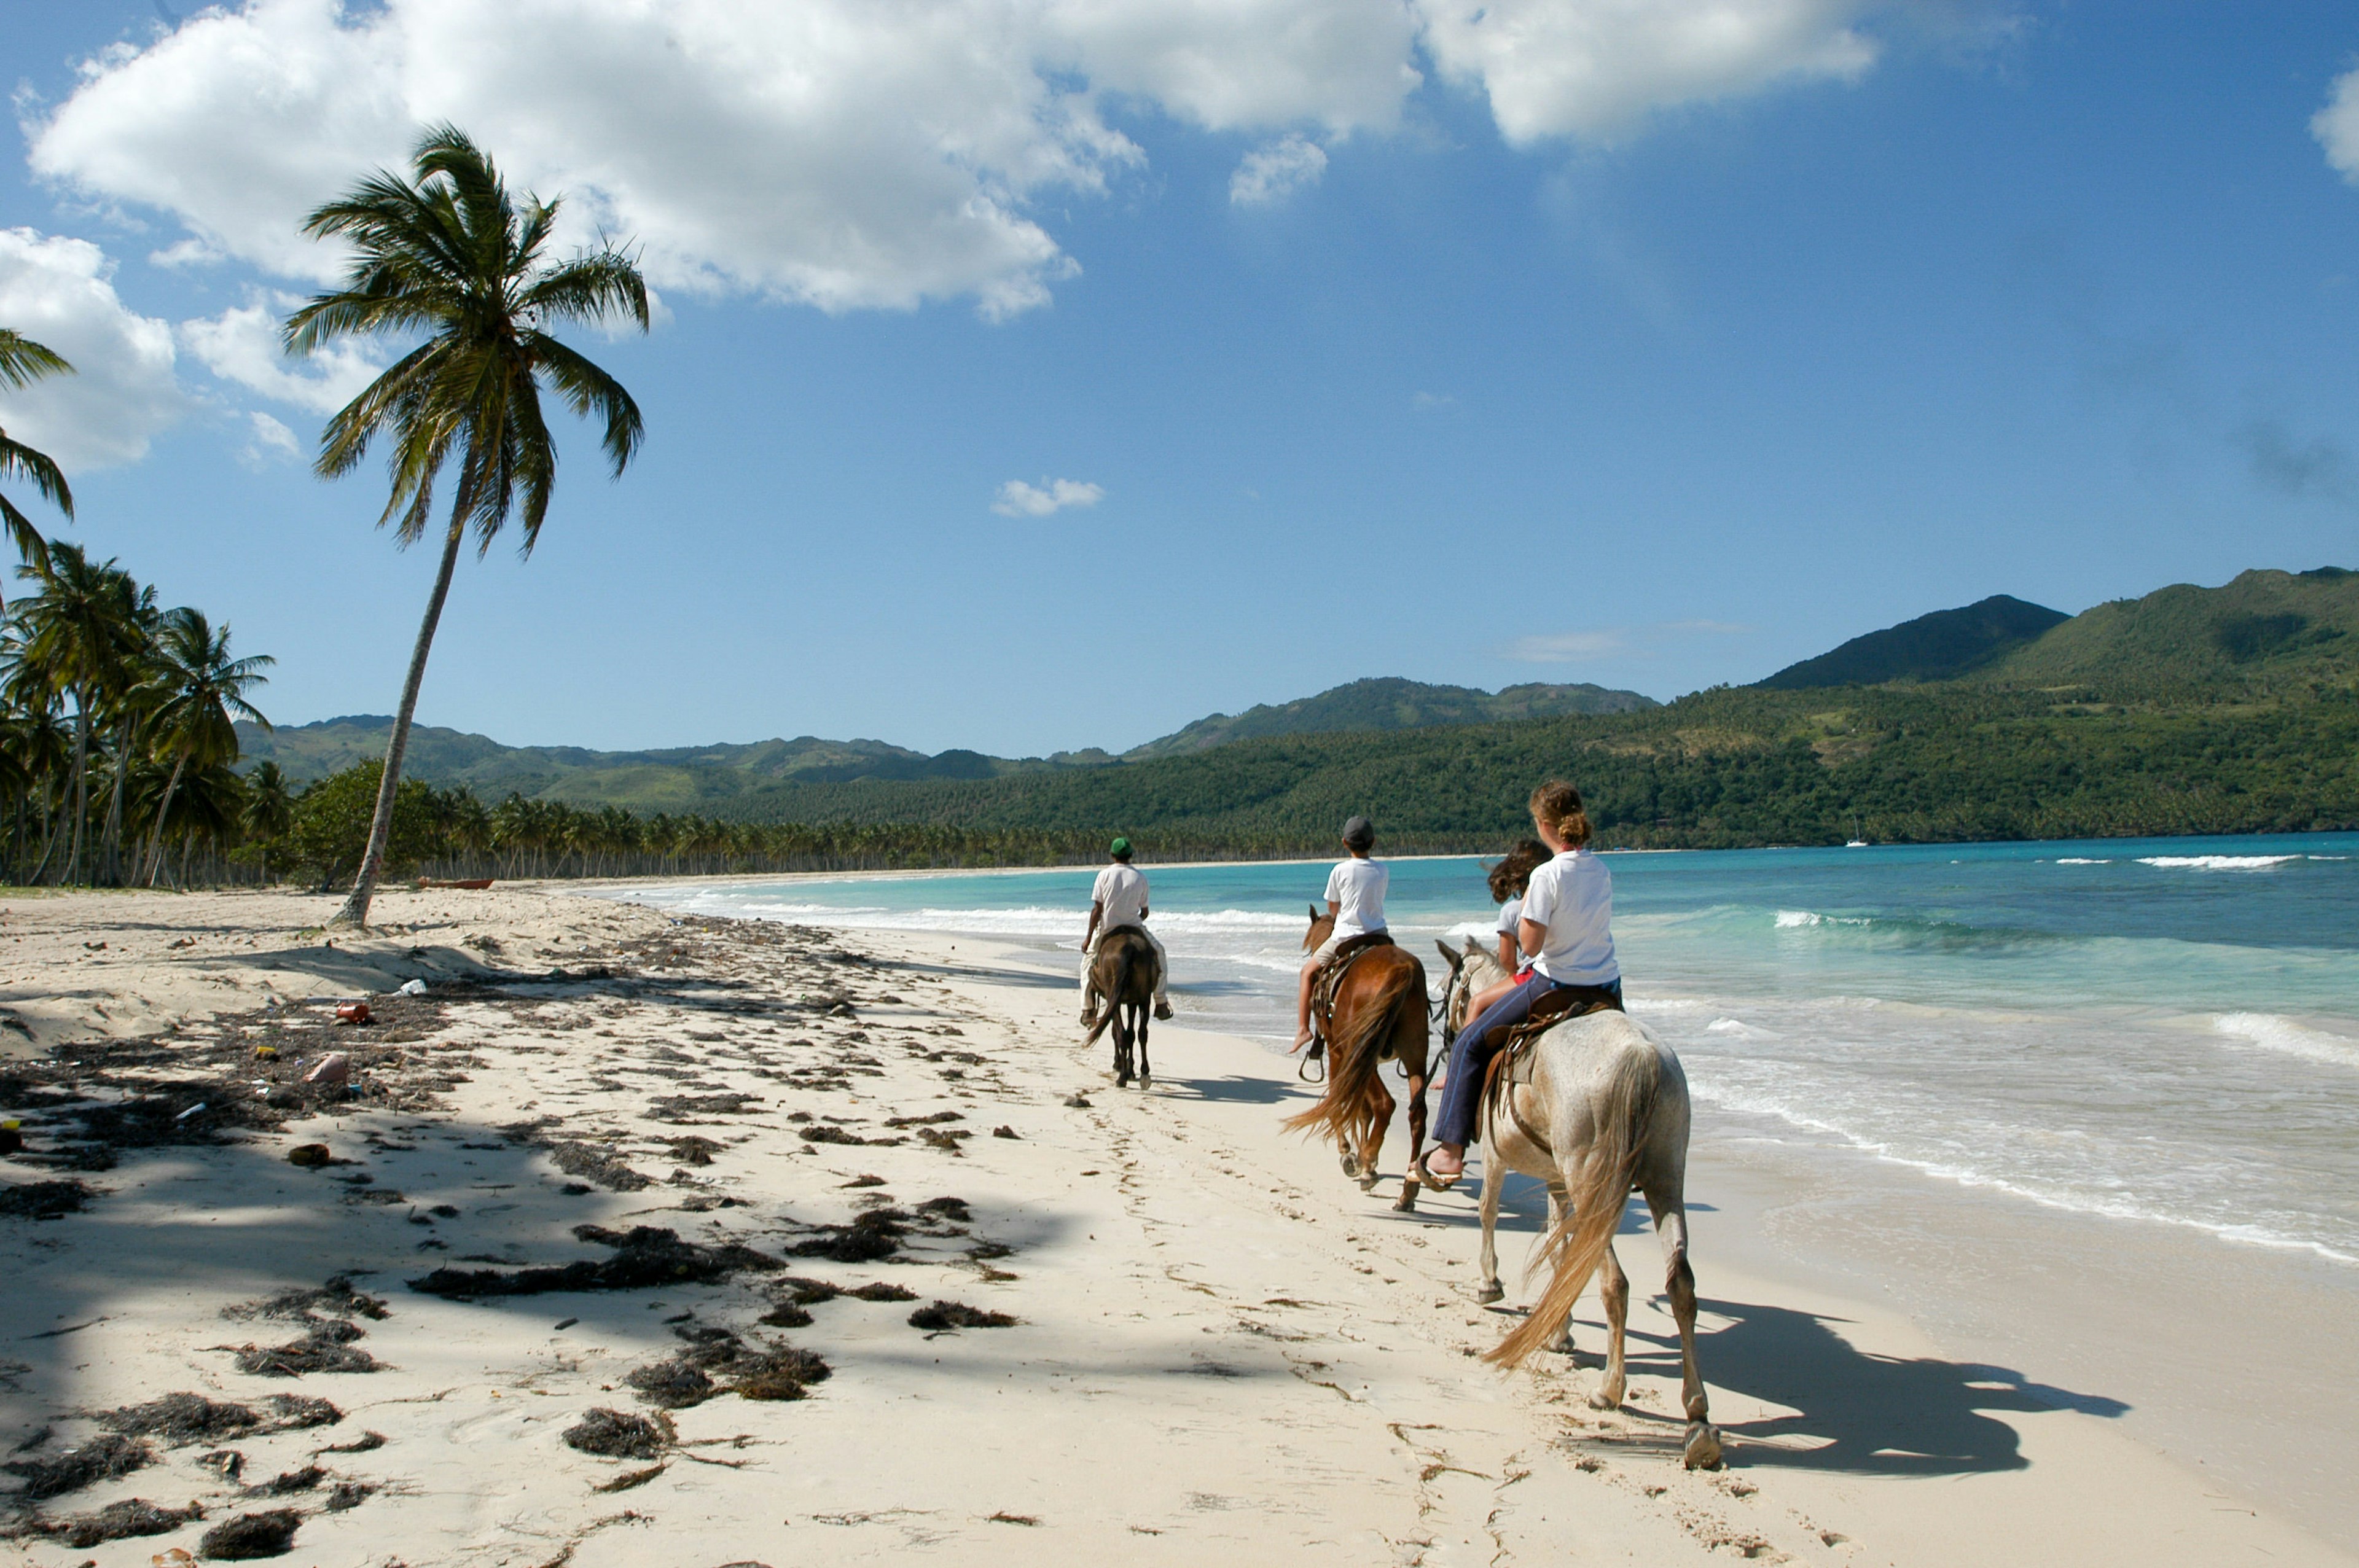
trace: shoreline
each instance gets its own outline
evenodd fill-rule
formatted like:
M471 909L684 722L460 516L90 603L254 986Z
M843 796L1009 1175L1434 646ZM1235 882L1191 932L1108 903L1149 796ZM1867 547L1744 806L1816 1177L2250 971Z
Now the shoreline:
M1578 1310L1579 1357L1498 1375L1474 1355L1496 1340L1526 1291L1499 1309L1463 1293L1473 1274L1473 1193L1431 1195L1412 1217L1337 1175L1332 1155L1276 1123L1304 1094L1257 1044L1225 1034L1158 1026L1156 1088L1115 1092L1071 1022L1071 979L1040 954L978 938L671 916L571 890L458 896L394 891L376 935L352 947L290 941L333 901L144 895L8 911L12 947L92 942L74 1004L122 1015L127 998L191 993L171 1034L139 1042L155 1094L201 1097L203 1064L273 1030L289 1051L351 1043L299 996L408 970L431 981L371 1049L371 1098L278 1121L117 1152L82 1211L47 1222L0 1218L6 1263L32 1286L0 1303L0 1325L25 1370L0 1382L9 1446L48 1423L58 1435L24 1452L44 1460L92 1430L73 1412L127 1406L170 1390L258 1408L266 1395L327 1397L343 1418L326 1431L246 1435L239 1486L159 1439L147 1467L43 1505L53 1517L133 1497L204 1503L209 1519L87 1550L19 1542L27 1562L138 1563L241 1510L302 1513L297 1553L318 1563L647 1562L677 1541L699 1561L1035 1563L1049 1551L1134 1562L2352 1562L2281 1509L2133 1436L2104 1369L2060 1368L2046 1337L1998 1374L1974 1346L1973 1322L1929 1322L1893 1260L1814 1251L1826 1218L1886 1201L1699 1152L1691 1191L1703 1361L1733 1465L1716 1476L1677 1462L1676 1357L1667 1360L1650 1238L1619 1245L1636 1286L1631 1397L1618 1412L1586 1406L1601 1343L1594 1293ZM834 1249L875 1193L912 1219L890 1258L788 1264L842 1286L905 1287L908 1305L840 1299L787 1310L775 1271L695 1284L446 1301L404 1283L441 1262L497 1272L614 1257L612 1239L655 1225L699 1245ZM678 1434L647 1460L603 1460L561 1437L591 1408L662 1414L630 1378L732 1337L820 1356L833 1370L800 1399L722 1393L669 1411ZM284 1379L239 1372L218 1346L303 1334L303 1315L358 1329L381 1370ZM223 1310L346 1273L386 1308L377 1320L316 1306L224 1323ZM2201 1324L2266 1368L2283 1347L2265 1314L2217 1312ZM904 1320L935 1297L1006 1314L1008 1329L923 1332ZM571 1140L638 1173L649 1185L596 1186L552 1163ZM1512 1266L1535 1233L1534 1193L1511 1189L1502 1260ZM2326 1465L2350 1419L2289 1411ZM290 1166L284 1151L308 1139L357 1163L324 1172ZM2215 1377L2223 1400L2254 1395L2254 1371ZM276 1501L245 1495L280 1472L294 1488ZM38 1146L54 1148L55 1111L36 1111ZM339 1512L326 1487L375 1487ZM2039 1260L2069 1272L2069 1238Z

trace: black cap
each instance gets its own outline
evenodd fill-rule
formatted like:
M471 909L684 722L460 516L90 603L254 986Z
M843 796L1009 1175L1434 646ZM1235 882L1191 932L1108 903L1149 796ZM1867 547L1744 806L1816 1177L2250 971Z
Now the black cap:
M1371 821L1365 816L1353 816L1344 824L1342 834L1343 841L1352 849L1364 850L1372 847L1375 838L1375 832Z

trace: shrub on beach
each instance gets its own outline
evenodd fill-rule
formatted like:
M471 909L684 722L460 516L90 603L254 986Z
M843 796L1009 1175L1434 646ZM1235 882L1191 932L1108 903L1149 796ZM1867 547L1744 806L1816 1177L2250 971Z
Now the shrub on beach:
M318 782L294 801L288 847L295 863L326 888L348 883L356 873L366 847L384 764L366 761ZM434 853L439 840L431 789L421 782L408 779L398 788L386 860L387 872L397 875Z

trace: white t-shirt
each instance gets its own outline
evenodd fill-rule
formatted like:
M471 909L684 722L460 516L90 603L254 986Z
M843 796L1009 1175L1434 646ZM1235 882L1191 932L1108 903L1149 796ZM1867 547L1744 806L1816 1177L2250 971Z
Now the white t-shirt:
M1610 927L1612 904L1611 873L1598 856L1582 849L1560 853L1531 874L1520 917L1546 927L1546 939L1532 966L1541 976L1562 983L1603 986L1620 979Z
M1517 935L1520 914L1525 901L1523 895L1518 894L1506 901L1501 906L1495 929L1499 934L1513 937Z
M1338 905L1338 913L1332 938L1341 940L1386 929L1383 907L1389 872L1384 864L1356 857L1341 861L1332 869L1325 892L1326 900Z
M1117 862L1107 866L1098 873L1093 887L1093 901L1102 908L1100 934L1127 925L1143 928L1146 910L1148 906L1148 887L1146 876L1128 863Z

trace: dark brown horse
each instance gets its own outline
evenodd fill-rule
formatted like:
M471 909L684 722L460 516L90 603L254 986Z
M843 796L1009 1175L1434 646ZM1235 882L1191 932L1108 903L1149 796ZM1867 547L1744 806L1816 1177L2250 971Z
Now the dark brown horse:
M1147 1050L1148 1028L1158 966L1157 952L1142 933L1125 925L1103 935L1093 961L1092 980L1103 1009L1085 1039L1084 1047L1093 1044L1111 1023L1114 1035L1114 1072L1117 1087L1127 1087L1134 1076L1133 1044L1136 1046L1136 1079L1142 1090L1152 1086Z
M1367 1192L1378 1181L1377 1160L1397 1103L1382 1084L1381 1068L1386 1060L1397 1062L1407 1080L1411 1153L1423 1145L1427 1128L1428 1009L1425 970L1407 948L1381 945L1358 954L1334 992L1324 1034L1327 1076L1324 1092L1317 1104L1284 1122L1288 1130L1321 1130L1335 1140L1344 1173ZM1334 920L1312 906L1303 949L1309 951L1325 943ZM1413 1210L1419 1184L1406 1173L1396 1210Z

